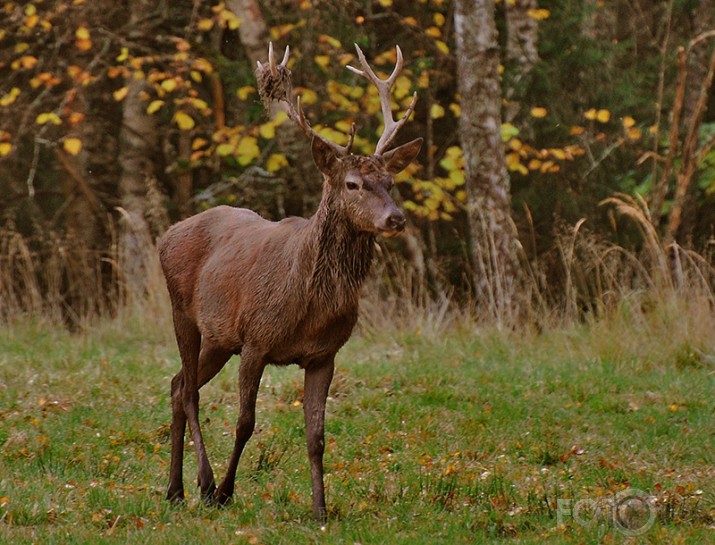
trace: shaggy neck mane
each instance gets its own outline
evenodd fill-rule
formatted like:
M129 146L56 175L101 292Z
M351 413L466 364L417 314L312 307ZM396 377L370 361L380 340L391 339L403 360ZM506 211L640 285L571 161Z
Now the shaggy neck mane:
M369 271L373 255L374 241L374 234L359 231L347 220L335 191L326 181L326 187L318 210L313 218L313 265L311 275L311 292L315 294L323 308L330 308L335 311L357 304L360 289Z

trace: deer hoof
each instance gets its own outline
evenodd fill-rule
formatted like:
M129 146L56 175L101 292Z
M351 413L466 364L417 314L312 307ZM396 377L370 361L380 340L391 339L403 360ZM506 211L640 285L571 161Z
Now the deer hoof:
M223 507L227 505L231 502L232 498L232 491L225 491L221 486L214 491L213 498L213 503L219 506Z
M208 505L212 504L214 496L216 490L216 486L214 482L211 482L209 486L205 489L201 489L201 497L204 502Z
M179 504L185 501L185 497L184 488L175 490L169 489L166 496L167 501L175 504Z

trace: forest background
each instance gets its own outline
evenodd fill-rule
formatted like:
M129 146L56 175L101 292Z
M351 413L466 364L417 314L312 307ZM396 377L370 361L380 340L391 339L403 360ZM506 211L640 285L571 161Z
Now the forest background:
M19 313L51 315L73 327L96 315L114 312L130 294L147 292L155 263L154 242L171 223L220 202L250 208L271 219L314 212L322 184L310 158L308 142L281 114L267 115L258 97L253 72L257 60L265 60L268 41L292 46L294 79L311 123L323 134L341 143L353 121L357 122L356 152L369 154L380 131L377 94L344 67L356 61L352 43L359 43L376 69L391 71L399 43L407 60L393 94L395 109L404 111L414 90L419 94L417 109L402 138L424 136L427 142L417 162L398 180L397 195L409 217L408 233L397 242L383 245L381 287L399 304L446 299L484 319L508 322L599 314L624 293L693 281L709 287L715 203L715 119L713 111L713 5L707 0L534 1L450 2L445 0L332 2L328 1L124 2L48 1L4 2L0 34L0 165L0 315L4 320Z

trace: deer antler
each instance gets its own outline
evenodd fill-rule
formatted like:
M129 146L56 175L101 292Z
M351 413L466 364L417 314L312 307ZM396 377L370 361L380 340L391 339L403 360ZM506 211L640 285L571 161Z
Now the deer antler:
M272 43L270 41L267 67L258 60L256 73L258 84L259 92L267 109L272 100L285 102L285 113L294 121L309 138L318 138L327 144L340 156L350 155L356 130L355 122L352 124L348 142L346 146L342 146L319 135L310 125L306 118L301 105L300 95L297 97L295 107L291 101L292 91L292 75L287 66L291 48L286 47L282 62L276 66Z
M381 109L384 120L385 127L376 147L375 155L380 155L385 152L399 130L404 124L410 116L414 110L417 98L416 91L406 112L399 120L395 120L392 115L391 98L391 89L402 69L403 63L403 57L400 47L396 45L396 65L391 75L385 80L380 79L370 67L362 51L359 46L355 44L359 60L363 70L358 69L348 65L347 68L353 72L367 79L374 84L378 91L381 103Z

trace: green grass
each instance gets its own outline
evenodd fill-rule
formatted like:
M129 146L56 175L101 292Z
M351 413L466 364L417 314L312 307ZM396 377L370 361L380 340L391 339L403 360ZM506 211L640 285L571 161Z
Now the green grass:
M178 357L165 316L127 317L101 324L80 337L33 322L7 326L0 335L0 543L82 544L295 543L632 543L604 517L592 520L587 509L576 514L595 524L582 527L568 510L559 520L559 500L605 509L610 498L630 487L645 491L658 506L655 523L640 539L649 543L715 543L715 326L712 319L672 319L667 310L638 320L618 316L607 322L528 335L480 329L470 324L422 333L416 324L390 332L357 334L340 354L327 414L326 482L330 521L323 527L310 519L310 486L300 403L302 374L298 368L270 368L263 380L258 405L258 427L241 461L235 501L225 509L207 508L196 499L194 450L187 445L185 480L189 502L176 508L163 500L168 470L169 380L178 368ZM202 393L202 419L210 457L220 478L228 458L237 410L236 357Z

